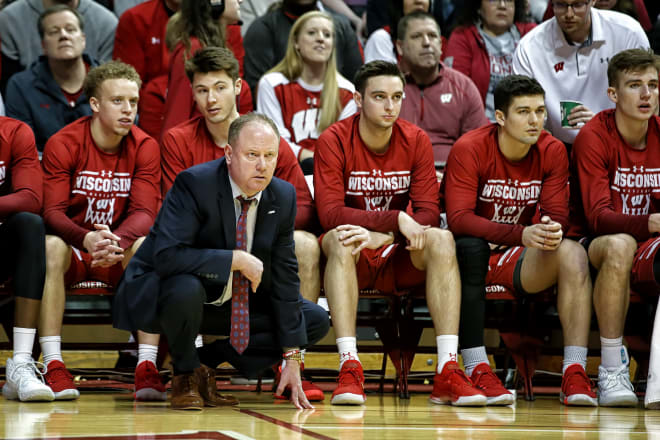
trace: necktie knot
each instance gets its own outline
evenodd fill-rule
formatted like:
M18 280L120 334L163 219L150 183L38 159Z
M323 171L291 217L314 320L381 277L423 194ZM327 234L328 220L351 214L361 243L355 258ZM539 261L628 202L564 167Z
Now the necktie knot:
M238 196L236 199L240 202L241 206L241 214L243 214L247 212L252 203L255 199L253 198L247 199L242 196Z

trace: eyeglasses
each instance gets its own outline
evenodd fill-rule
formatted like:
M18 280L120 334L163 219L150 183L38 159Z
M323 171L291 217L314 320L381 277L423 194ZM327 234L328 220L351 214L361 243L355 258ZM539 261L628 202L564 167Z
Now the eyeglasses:
M559 1L552 2L553 8L556 13L565 13L570 6L572 8L574 13L580 13L586 11L587 5L591 2L587 1L583 1L575 2L571 4L565 2Z
M498 5L503 4L506 6L512 6L515 2L515 0L487 0L488 3L492 5Z

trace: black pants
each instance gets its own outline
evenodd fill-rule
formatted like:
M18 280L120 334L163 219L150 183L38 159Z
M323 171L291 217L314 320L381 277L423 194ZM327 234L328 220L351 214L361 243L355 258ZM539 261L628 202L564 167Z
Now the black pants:
M9 216L0 226L0 240L3 244L4 249L0 256L0 280L7 280L9 276L13 278L13 289L16 296L30 299L41 300L43 292L46 268L45 249L45 228L42 218L38 215L26 212L21 212Z
M457 259L459 267L461 282L461 305L459 335L459 342L462 349L484 346L485 306L485 282L488 270L488 265L490 254L490 248L486 240L474 237L459 237L455 239Z
M206 291L200 279L193 275L183 274L162 280L158 308L158 326L167 337L173 361L175 375L190 372L200 365L200 359L193 342L198 334L229 335L230 326L231 302L218 306L203 304L208 301ZM282 348L276 337L277 332L274 318L269 312L269 302L266 298L264 305L253 301L250 305L250 339L247 349L240 356L229 344L229 340L219 341L204 348L205 361L213 366L223 361L228 362L248 377L252 377L281 360ZM319 341L327 332L329 328L328 313L321 307L303 299L301 309L307 334L308 345L312 345Z

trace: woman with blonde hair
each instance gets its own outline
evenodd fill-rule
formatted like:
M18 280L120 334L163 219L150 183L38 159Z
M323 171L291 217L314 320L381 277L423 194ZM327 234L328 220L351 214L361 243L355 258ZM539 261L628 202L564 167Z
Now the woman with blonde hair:
M357 108L353 99L354 85L337 72L334 26L332 19L328 14L318 11L311 11L301 16L294 24L289 35L287 50L283 59L260 79L258 87L257 100L257 111L265 114L274 120L281 134L289 143L307 175L312 173L313 155L315 144L321 132L335 122L356 113Z

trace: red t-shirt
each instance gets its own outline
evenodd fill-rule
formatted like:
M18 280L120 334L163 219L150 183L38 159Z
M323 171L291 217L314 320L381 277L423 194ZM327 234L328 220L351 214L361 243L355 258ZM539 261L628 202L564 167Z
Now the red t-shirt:
M43 177L33 133L29 126L22 122L9 118L0 116L0 221L4 221L9 215L21 212L28 212L39 214L41 210L43 197Z
M198 116L171 129L166 133L161 144L162 164L162 193L163 197L172 186L177 175L182 171L192 166L220 158L224 156L224 149L216 145L207 129L204 117ZM297 204L297 212L295 224L295 228L304 230L312 226L315 215L314 203L303 173L290 148L284 139L280 138L279 150L277 164L274 175L279 178L293 184L296 190Z
M184 59L186 53L183 44L179 43L173 51L170 63L167 97L166 97L164 118L161 133L161 137L171 128L200 114L195 103L190 82L185 72ZM243 80L240 94L237 98L237 107L240 114L250 113L253 109L252 95L248 83ZM240 51L244 54L241 37L240 42L230 38L232 34L228 32L227 45L239 60ZM193 37L190 41L191 45L190 56L203 47L198 39ZM228 31L233 27L228 26Z
M329 126L318 139L314 161L314 177L315 199L320 222L325 231L343 224L359 225L373 231L386 233L398 230L398 214L412 204L413 218L422 225L439 226L438 189L431 144L428 135L415 125L400 119L393 124L389 147L385 153L378 154L369 150L359 135L359 123L360 113Z
M124 138L117 153L105 153L96 146L91 134L91 117L83 117L63 128L50 138L45 147L42 160L45 175L44 183L47 188L44 204L44 219L50 230L70 244L82 250L83 237L90 231L95 229L93 224L106 224L116 234L121 237L120 246L125 249L138 238L147 234L155 218L160 198L160 157L157 143L135 125Z
M572 211L579 215L575 216L576 229L580 229L580 219L585 220L589 233L597 236L618 233L628 233L640 241L648 239L651 235L648 229L648 219L650 214L660 212L660 117L654 116L649 120L646 146L644 150L633 149L622 138L616 126L614 108L599 113L581 129L573 144L572 177Z
M564 144L544 131L523 160L512 163L501 154L498 144L498 124L489 124L464 135L456 142L449 155L442 185L449 227L456 236L472 236L482 238L493 244L514 246L522 244L522 233L524 228L531 224L538 208L542 214L561 224L565 232L568 221L568 159Z

